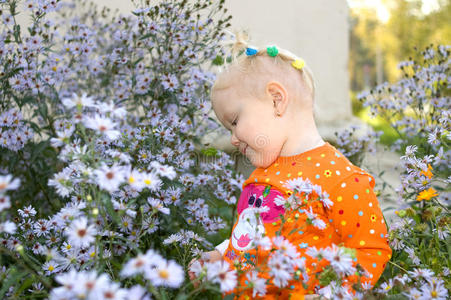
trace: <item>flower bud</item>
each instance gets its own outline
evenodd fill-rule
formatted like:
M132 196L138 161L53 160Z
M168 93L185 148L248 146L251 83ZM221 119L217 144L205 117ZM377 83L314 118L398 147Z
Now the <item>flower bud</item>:
M407 216L412 217L414 217L416 215L416 211L412 208L407 208L406 211Z
M17 244L15 247L16 251L20 253L22 256L24 253L24 248L21 244Z
M407 212L405 210L401 210L399 211L398 212L398 216L402 218L406 216Z
M426 225L428 224L420 223L422 224L418 224L414 227L416 231L421 232L422 232L426 231L428 226Z

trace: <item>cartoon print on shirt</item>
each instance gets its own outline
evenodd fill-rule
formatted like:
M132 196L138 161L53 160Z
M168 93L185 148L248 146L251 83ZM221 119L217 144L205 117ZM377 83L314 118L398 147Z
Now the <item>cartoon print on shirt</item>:
M279 191L268 186L256 185L252 184L245 187L238 203L238 207L237 208L239 215L238 221L232 233L231 239L232 245L236 250L245 251L256 247L252 241L262 237L265 232L265 228L263 224L277 221L280 214L284 214L284 208L275 204L274 200L278 195L282 195Z

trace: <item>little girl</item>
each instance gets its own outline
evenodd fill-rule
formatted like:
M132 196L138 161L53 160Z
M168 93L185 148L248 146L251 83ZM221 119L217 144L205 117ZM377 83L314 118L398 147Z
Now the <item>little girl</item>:
M256 262L264 261L270 253L256 250L256 245L265 237L289 248L293 244L296 248L294 259L301 258L304 262L302 275L309 286L304 286L297 281L291 279L284 284L283 290L270 285L276 279L266 274L257 275L269 280L263 299L302 299L304 295L315 293L319 283L312 272L321 264L312 253L321 253L319 249L329 247L338 253L336 259L340 259L337 245L355 249L354 266L358 264L364 268L366 276L360 278L364 288L370 288L376 283L391 256L391 250L388 245L386 225L373 188L375 184L373 177L353 164L334 147L322 139L316 127L313 110L315 89L312 74L301 58L275 46L258 49L247 45L244 35L238 33L232 49L235 58L225 71L218 76L211 92L212 105L218 119L231 133L231 142L257 168L243 184L243 190L237 204L238 216L230 238L205 255L211 261L223 259L233 266L239 265L243 270L251 270ZM288 203L294 187L305 194L313 192L320 196L322 201L309 204L307 209L296 211L290 210ZM358 281L358 276L346 276L347 288ZM244 299L258 296L249 289L240 294ZM239 280L244 283L251 278L245 271ZM282 216L285 224L281 230ZM271 274L278 274L272 269Z

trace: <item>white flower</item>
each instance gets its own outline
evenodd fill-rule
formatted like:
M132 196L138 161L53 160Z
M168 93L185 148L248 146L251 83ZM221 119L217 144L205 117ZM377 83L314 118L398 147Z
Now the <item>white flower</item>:
M129 277L133 275L135 275L139 273L143 273L145 269L149 267L149 263L148 256L144 254L138 254L138 256L129 260L123 267L123 268L120 274L125 277Z
M143 181L143 177L142 173L137 170L133 169L129 169L127 172L126 178L127 182L131 187L135 189L139 192L143 189L144 185L145 185Z
M391 277L388 282L383 282L380 286L378 290L378 292L383 293L381 294L386 294L392 289L394 285L393 283L393 279Z
M68 238L70 244L79 247L88 247L91 243L95 241L95 236L97 232L95 228L92 224L88 226L88 221L86 217L82 217L75 220L71 223L70 227L66 229L65 233Z
M0 233L3 232L9 233L10 234L14 234L17 228L17 227L13 222L9 221L4 221L6 222L0 223Z
M54 175L53 179L49 179L48 185L51 186L55 187L58 194L63 197L67 197L71 192L73 189L71 185L70 176L66 170L64 170Z
M323 192L321 195L320 200L325 208L329 209L332 205L333 207L333 202L330 200L329 195L327 192Z
M268 261L268 266L270 270L269 273L270 276L273 276L273 284L280 288L285 287L288 283L288 281L292 278L292 274L293 268L292 266L284 255L277 255L277 251L276 253L272 255Z
M61 270L61 266L55 261L54 260L50 260L42 265L42 267L45 272L45 274L49 275L52 274L59 272Z
M252 271L246 274L246 275L253 290L253 296L254 298L257 294L259 297L263 297L266 293L266 280L258 277L258 273L254 271Z
M317 218L313 220L312 219L312 224L319 229L322 230L326 228L326 223L322 220L318 218Z
M63 285L64 289L69 292L73 290L74 286L77 281L78 277L78 273L73 269L72 268L69 272L60 274L56 276L55 275L55 279L59 284Z
M133 286L129 289L127 294L126 297L127 300L150 300L150 297L146 295L146 289L139 285L134 285L136 286Z
M8 196L4 195L1 195L0 193L0 212L11 207L10 198Z
M1 176L0 174L0 193L3 193L7 191L8 190L13 190L17 189L20 185L20 179L16 178L13 181L12 179L12 175L9 174L5 176Z
M108 300L122 300L126 299L127 293L128 292L124 289L120 288L120 284L115 282L107 282L95 290L95 294L93 296L95 297L90 297L91 299Z
M173 166L167 166L163 165L156 161L152 161L150 164L155 170L158 175L167 177L168 178L172 180L176 177L176 173Z
M141 178L143 186L154 191L155 191L159 190L160 186L161 186L162 182L155 173L151 172L149 173L143 173Z
M272 248L272 244L271 239L267 236L255 235L255 236L252 242L253 243L255 247L259 247L263 250L268 251Z
M207 269L205 265L203 266L200 262L199 260L195 260L189 267L190 271L193 272L196 277L199 277L200 274Z
M113 122L108 118L104 118L96 114L94 118L88 117L84 120L84 125L88 128L92 129L106 136L109 140L113 140L117 139L120 135L119 131L114 129L116 125L117 124Z
M304 193L308 194L312 193L313 189L313 186L309 179L304 180L300 177L296 178L285 181L284 186L291 190L296 190L300 193L304 192Z
M78 299L95 299L98 290L100 291L107 286L110 281L109 277L105 274L98 275L96 271L92 271L88 272L79 272L75 282L73 282L75 292Z
M164 260L160 260L156 265L155 268L149 269L146 270L145 277L151 281L154 286L167 286L173 288L177 288L183 283L184 279L184 271L182 267L172 260L168 261Z
M68 128L64 128L63 131L56 131L57 137L58 138L53 138L53 136L50 140L51 144L54 148L62 146L70 141L69 140L75 129L75 126L71 126Z
M147 202L154 208L163 213L167 215L171 214L170 213L170 209L166 207L164 207L162 202L160 200L151 198L148 198Z
M83 106L88 107L94 107L94 103L91 97L87 97L87 94L85 93L80 97L75 93L73 93L72 98L64 98L63 97L62 102L66 107L70 109L76 106L81 109Z
M274 203L279 206L284 206L285 209L295 208L296 200L295 196L294 195L290 195L290 196L286 198L281 195L277 195L275 199L274 198Z
M407 292L403 292L404 295L408 297L408 299L421 299L422 295L422 293L417 289L413 287Z
M338 286L337 285L335 281L331 281L330 284L318 290L317 294L327 299L332 299L332 296L334 296L333 289L334 291L334 287Z
M122 119L126 116L127 112L124 107L117 107L111 100L109 103L103 102L98 102L96 106L102 114L110 113L114 116L120 119Z
M448 291L446 287L444 285L444 280L440 279L433 278L428 281L428 284L424 284L421 286L421 290L423 294L422 300L431 299L439 299L441 300L450 299L446 296L448 296Z
M332 247L327 247L325 251L324 256L330 263L332 267L337 273L341 274L345 274L349 275L355 272L355 268L353 266L352 258L349 254L344 251L344 249L333 244Z
M124 168L115 164L109 168L104 162L101 167L93 172L96 177L97 184L102 188L110 192L114 192L118 190L119 186L125 181L126 174L125 176Z
M428 269L415 268L413 271L411 271L407 272L411 275L412 278L424 277L423 278L428 281L434 276L434 272Z
M30 204L29 206L22 208L24 209L19 209L18 211L21 217L31 217L36 215L36 211Z
M278 236L273 239L273 241L274 245L278 248L278 252L281 254L285 255L293 259L298 257L299 253L296 251L296 247L283 237L282 236Z
M207 279L215 283L219 283L220 285L221 292L226 292L230 291L234 289L237 283L237 273L235 269L229 271L229 263L225 261L221 260L222 261L217 261L213 263L206 263L207 269Z
M306 252L306 254L313 258L320 260L325 257L325 249L322 248L318 249L315 247L309 247Z

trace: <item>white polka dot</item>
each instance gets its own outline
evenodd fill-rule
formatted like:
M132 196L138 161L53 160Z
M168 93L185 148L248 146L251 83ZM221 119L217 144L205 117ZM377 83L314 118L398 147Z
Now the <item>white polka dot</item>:
M384 223L384 219L381 219L381 223Z
M320 165L320 163L318 163L317 162L316 167L319 167Z
M374 234L375 232L374 228L373 230L372 228L370 231L370 234Z
M342 183L341 186L342 188L346 187L346 183Z
M373 206L372 202L370 202L369 205L371 208Z
M337 170L336 173L338 175L342 174L340 172L340 171Z
M347 165L346 170L350 171L352 169L348 166Z

